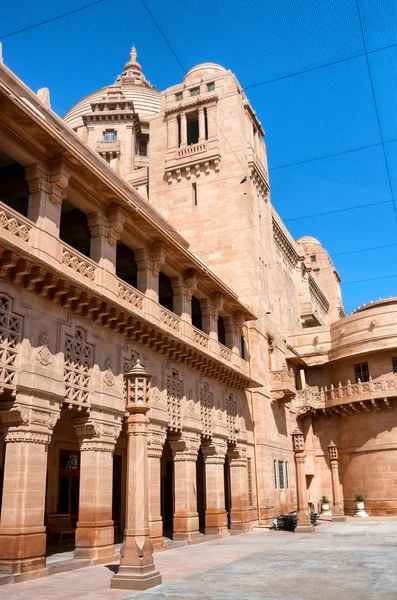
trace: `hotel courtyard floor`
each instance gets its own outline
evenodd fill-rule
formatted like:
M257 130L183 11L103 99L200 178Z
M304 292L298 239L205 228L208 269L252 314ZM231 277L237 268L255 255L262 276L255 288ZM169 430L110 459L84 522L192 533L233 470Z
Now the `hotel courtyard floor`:
M296 535L286 532L255 530L251 533L213 540L189 546L178 546L155 554L155 562L163 577L163 585L144 592L129 592L109 589L109 583L117 565L107 565L83 568L21 583L0 586L0 600L120 600L130 598L137 600L351 600L397 600L397 519L376 518L362 519L349 518L346 523L320 523L312 535Z

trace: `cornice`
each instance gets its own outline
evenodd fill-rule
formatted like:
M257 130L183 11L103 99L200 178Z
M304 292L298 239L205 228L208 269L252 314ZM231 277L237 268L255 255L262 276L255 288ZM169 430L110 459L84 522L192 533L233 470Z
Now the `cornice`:
M186 102L180 102L173 106L165 110L165 115L173 114L187 111L196 108L194 107L204 106L218 101L218 94L214 94L206 97L197 97L196 96L194 100L190 100Z

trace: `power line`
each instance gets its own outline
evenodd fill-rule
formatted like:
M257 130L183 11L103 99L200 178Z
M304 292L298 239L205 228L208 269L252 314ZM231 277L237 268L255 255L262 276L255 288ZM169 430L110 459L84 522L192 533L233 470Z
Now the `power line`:
M318 213L314 213L307 215L285 219L283 221L284 223L306 219L311 218L333 214L355 210L364 208L372 206L376 206L394 203L394 199L378 202L369 203L361 205L357 205L352 207L348 207L344 208L331 210Z
M383 154L390 192L391 199L392 199L394 215L396 223L397 225L397 210L395 205L395 201L393 195L393 190L389 167L386 153L385 144L382 131L378 106L376 98L375 90L371 71L366 43L362 21L361 17L361 13L359 4L359 0L355 0L361 34L365 55L369 79L371 87L372 94L380 137L381 138Z
M323 160L348 154L364 150L383 145L384 144L393 143L397 141L397 139L387 140L388 141L374 143L340 152L322 156L286 164L274 167L270 167L268 171L272 171L300 165L312 162Z
M153 14L148 8L144 0L140 0L154 24L174 56L185 73L186 76L188 73L171 45L167 39L164 33L160 27ZM221 133L224 139L234 155L237 161L240 165L244 174L248 173L247 172L247 168L242 163L240 159L233 148L228 139L219 125L217 121L210 111L208 114L212 119L219 132Z
M55 21L70 15L81 11L103 2L106 0L95 0L90 3L69 11L61 14L57 16L47 19L23 28L9 33L2 36L0 36L0 39L5 39L24 32Z
M355 55L342 59L340 59L327 63L288 74L267 80L248 85L243 87L244 90L250 89L271 83L277 82L286 79L301 75L306 73L325 68L360 58L365 57L366 52ZM367 54L372 54L396 47L397 43L395 43L372 50L367 52Z

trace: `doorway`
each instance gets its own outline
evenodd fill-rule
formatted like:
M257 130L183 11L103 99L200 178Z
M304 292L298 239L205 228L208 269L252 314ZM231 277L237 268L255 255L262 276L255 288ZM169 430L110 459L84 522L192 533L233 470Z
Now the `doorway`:
M203 456L201 448L199 449L198 456L196 466L196 482L197 504L197 508L199 520L199 529L200 533L205 534L205 512L206 508L205 495L205 465Z
M174 467L173 458L170 445L168 439L167 439L164 445L161 461L161 513L163 524L163 536L168 538L173 539L173 528L174 506Z
M224 486L225 504L225 508L227 515L228 528L230 529L230 518L231 500L230 477L230 467L229 462L227 454L226 456L224 466Z
M59 473L58 496L58 513L65 514L70 514L72 522L77 522L78 518L79 500L80 470L80 451L60 450L59 461Z

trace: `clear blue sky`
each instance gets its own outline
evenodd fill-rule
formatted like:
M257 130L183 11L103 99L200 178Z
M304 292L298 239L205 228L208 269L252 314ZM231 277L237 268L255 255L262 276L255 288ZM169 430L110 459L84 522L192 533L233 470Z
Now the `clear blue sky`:
M381 142L365 56L361 56L338 64L254 87L252 85L336 61L362 55L364 51L355 0L233 0L219 2L212 0L144 0L186 70L201 62L212 61L231 69L238 77L266 131L273 203L294 236L311 235L318 238L330 252L342 277L344 301L347 313L364 302L397 294L397 222L390 203L331 215L287 221L295 217L362 204L382 203L391 199L382 147L378 146L332 158L293 166L278 167ZM50 87L52 108L61 115L84 95L114 81L128 57L130 47L135 44L147 78L160 90L180 81L185 74L139 0L108 0L49 24L9 37L3 37L9 33L84 5L90 0L72 0L62 3L51 0L22 0L3 6L0 30L5 62L35 91L41 87ZM383 137L387 141L397 139L397 0L359 0L363 26ZM394 195L397 199L397 141L386 146ZM340 252L396 243L389 248L337 256ZM391 276L395 277L352 284L357 280Z

